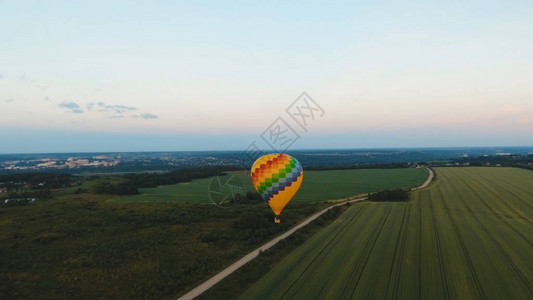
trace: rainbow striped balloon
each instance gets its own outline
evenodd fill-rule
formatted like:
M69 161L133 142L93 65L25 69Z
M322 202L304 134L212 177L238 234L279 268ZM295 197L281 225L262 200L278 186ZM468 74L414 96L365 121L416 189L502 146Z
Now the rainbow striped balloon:
M251 169L251 177L252 183L256 190L269 205L277 217L298 190L303 180L303 170L301 165L295 158L283 153L278 154L271 154L265 155L256 160Z

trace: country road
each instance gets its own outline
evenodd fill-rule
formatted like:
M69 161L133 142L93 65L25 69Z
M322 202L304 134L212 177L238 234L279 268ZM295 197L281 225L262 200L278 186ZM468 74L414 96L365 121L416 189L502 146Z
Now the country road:
M428 171L429 172L428 177L424 183L420 186L410 189L412 190L416 190L421 189L426 187L430 184L433 179L434 175L433 170L429 168L426 168Z
M265 244L254 250L231 265L179 298L177 300L188 300L193 299L201 294L241 267L255 258L262 252L270 248L282 240L288 237L301 228L307 225L311 222L316 219L329 210L334 207L354 202L362 201L367 199L367 197L360 198L349 200L330 206L314 214L281 235L271 240ZM422 185L414 188L411 190L421 189L427 187L431 182L434 176L433 171L429 168L425 168L429 171L428 177Z

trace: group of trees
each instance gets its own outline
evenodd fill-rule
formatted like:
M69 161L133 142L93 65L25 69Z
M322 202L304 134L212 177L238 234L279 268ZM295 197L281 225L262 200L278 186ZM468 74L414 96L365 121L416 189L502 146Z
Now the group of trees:
M226 169L218 167L201 167L197 168L183 169L162 173L132 173L122 176L133 185L139 188L146 188L179 183L184 182L188 182L193 179L206 178L214 176L221 175L224 170Z
M239 198L239 204L252 204L259 203L264 201L261 196L256 192L247 192L246 194Z
M369 194L368 199L371 201L392 201L397 202L408 201L409 199L409 193L407 190L399 188L398 188L390 190L386 190L374 193Z
M223 171L227 170L222 167L201 167L199 168L182 169L169 172L159 173L132 173L123 175L123 181L118 183L112 183L108 181L102 182L95 185L91 188L93 193L102 194L131 195L139 194L138 188L152 188L161 185L167 185L185 182L189 182L194 179L207 178L214 176L222 175Z
M20 185L29 184L31 189L58 188L66 187L70 185L72 176L67 174L49 173L23 173L19 174L4 174L0 175L0 187L4 187L8 189L18 189Z
M0 188L6 189L8 193L2 193L0 198L2 198L0 205L3 206L16 206L25 205L35 200L40 200L52 198L52 193L50 189L70 186L71 182L71 176L66 174L44 173L22 173L20 174L4 174L0 175Z
M114 184L108 181L106 181L94 185L91 190L94 194L105 194L128 195L134 195L139 194L138 187L132 183L128 181Z
M11 192L7 194L7 199L9 199L12 201L0 202L0 206L17 206L29 204L32 201L29 199L36 199L40 200L52 198L52 194L51 190L46 188L47 189L39 189L30 191L18 192Z
M348 164L330 165L326 165L306 166L305 169L307 171L315 171L336 170L341 170L364 169L390 169L403 168L407 168L412 165L408 163L375 163L373 164Z
M467 162L469 166L499 166L514 167L526 169L533 170L533 154L521 155L515 154L510 155L483 156L471 157L465 157L460 159L456 159L453 161L463 165Z

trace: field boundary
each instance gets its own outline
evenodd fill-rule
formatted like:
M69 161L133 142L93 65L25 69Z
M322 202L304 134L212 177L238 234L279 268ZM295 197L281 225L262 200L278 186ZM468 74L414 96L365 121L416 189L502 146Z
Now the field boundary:
M213 276L184 295L178 298L178 300L190 300L200 295L237 270L260 255L264 251L268 250L282 240L288 237L298 230L310 223L332 208L349 203L357 202L366 200L369 198L365 196L360 198L352 199L336 204L332 205L317 212L277 237L262 245ZM433 171L429 168L425 168L428 170L428 177L422 185L411 189L412 190L418 190L427 187L433 179L434 175Z

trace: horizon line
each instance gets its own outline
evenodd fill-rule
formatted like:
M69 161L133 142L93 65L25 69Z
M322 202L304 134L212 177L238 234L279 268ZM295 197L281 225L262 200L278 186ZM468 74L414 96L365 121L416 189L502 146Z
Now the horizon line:
M508 145L504 146L431 146L397 147L368 147L346 148L310 148L288 149L282 152L276 151L263 151L266 153L276 153L306 151L338 151L361 150L400 150L423 149L435 149L433 150L442 149L480 149L503 148L533 148L533 145L523 146L511 146ZM96 151L78 152L74 151L56 152L16 152L4 153L0 152L0 155L16 155L57 154L83 154L96 153L100 154L117 153L144 153L185 152L245 152L245 150L233 150L227 149L229 150L149 150L127 151Z

